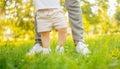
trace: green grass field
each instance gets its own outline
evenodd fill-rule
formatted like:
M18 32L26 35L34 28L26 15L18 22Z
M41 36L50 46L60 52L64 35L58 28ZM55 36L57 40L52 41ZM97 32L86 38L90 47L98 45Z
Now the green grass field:
M12 42L14 41L1 42L0 45L0 69L120 69L120 35L104 35L102 36L94 36L94 38L90 37L85 38L86 43L89 45L90 46L88 46L92 53L90 55L86 56L84 56L79 53L75 52L75 47L71 38L68 38L66 43L65 46L65 53L62 55L60 55L54 52L54 49L57 44L56 38L51 41L51 46L53 53L49 55L43 55L40 53L27 57L26 54L30 48L34 45L34 41L20 41Z

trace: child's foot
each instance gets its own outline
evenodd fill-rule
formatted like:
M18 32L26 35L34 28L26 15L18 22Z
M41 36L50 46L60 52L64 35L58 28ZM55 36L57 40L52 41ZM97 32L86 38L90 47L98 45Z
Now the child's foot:
M65 53L64 52L64 47L63 46L59 46L59 44L56 48L56 52L60 53L61 54Z
M77 46L76 47L76 51L79 53L83 53L81 54L86 55L90 53L91 53L89 49L88 50L87 45L81 42L78 42Z
M42 45L41 47L39 43L37 43L33 46L32 50L31 48L30 50L27 54L27 55L31 55L42 51Z
M46 54L44 55L51 53L51 49L49 48L44 48L42 49L43 53L44 54Z

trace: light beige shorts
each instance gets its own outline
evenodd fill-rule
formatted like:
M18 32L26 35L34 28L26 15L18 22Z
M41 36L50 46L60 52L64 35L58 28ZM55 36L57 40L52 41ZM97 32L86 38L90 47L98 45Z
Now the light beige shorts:
M59 9L48 9L44 10L41 10L37 11L37 17L36 15L37 24L37 28L38 32L40 32L51 31L54 26L55 29L66 28L67 28L67 24L66 19L63 12Z

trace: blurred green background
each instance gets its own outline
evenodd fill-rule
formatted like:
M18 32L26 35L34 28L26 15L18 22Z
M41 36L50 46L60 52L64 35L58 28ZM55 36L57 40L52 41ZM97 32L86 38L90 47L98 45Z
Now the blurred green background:
M34 20L35 8L33 4L32 0L0 0L0 41L13 40L30 40L35 38L34 24ZM85 30L85 36L101 35L104 34L120 34L120 0L79 0L81 1L81 5L83 20L83 22ZM67 10L65 8L64 0L61 0L61 6L63 9L65 13L66 18L69 18L67 17L68 15ZM69 19L68 21L68 26L69 24ZM51 34L54 35L54 32ZM70 33L70 31L67 32Z
M57 35L55 29L51 34L51 38L53 38L51 41L51 47L52 51L51 55L43 55L40 53L30 56L25 56L28 52L33 46L35 42L34 40L35 38L34 22L35 8L33 4L32 0L0 0L0 69L120 69L120 0L79 0L81 1L81 5L84 28L85 28L85 41L87 45L88 43L88 47L92 53L88 56L83 56L82 54L75 52L75 48L71 35L70 27L68 29L68 34L67 39L65 43L65 53L62 55L55 53L55 48L57 44ZM65 10L64 0L61 0L61 7L64 11L68 22L68 26L71 26L69 25L68 14L66 8Z

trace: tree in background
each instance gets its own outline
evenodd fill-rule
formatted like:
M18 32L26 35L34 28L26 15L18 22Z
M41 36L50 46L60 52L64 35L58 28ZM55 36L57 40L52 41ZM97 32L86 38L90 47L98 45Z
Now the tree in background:
M120 32L120 6L118 6L116 11L115 16L116 23L115 27L118 27L115 29L119 29L114 31L116 32Z
M28 36L29 34L30 38L34 38L34 18L35 10L32 0L0 0L0 25L1 23L0 28L1 29L0 32L1 32L0 35L2 35L7 31L5 30L11 28L13 35L14 33L14 37L19 38L25 38L27 34ZM120 32L120 28L119 30L120 24L120 12L119 8L120 10L120 4L119 6L120 0L117 0L118 4L117 5L117 9L115 13L116 14L111 17L110 18L108 13L107 15L108 8L109 10L109 6L108 1L110 0L95 0L95 3L90 3L90 1L86 0L80 0L81 2L81 6L83 14L83 21L85 29L85 33L90 34L102 34L115 33ZM64 1L66 0L61 0L61 6L66 14L67 13L67 9L66 11Z

